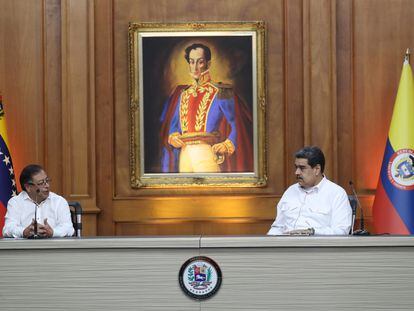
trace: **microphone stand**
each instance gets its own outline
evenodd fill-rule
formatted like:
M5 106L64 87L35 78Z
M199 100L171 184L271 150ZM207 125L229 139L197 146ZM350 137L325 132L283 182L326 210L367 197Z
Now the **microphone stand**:
M354 233L354 226L356 218L356 212L357 207L355 203L356 203L356 199L352 196L351 198L350 196L350 200L352 212L352 217L351 224L350 235L353 235Z
M33 236L29 237L31 239L38 239L41 237L38 234L37 230L38 230L37 216L37 212L39 205L37 201L38 201L38 194L40 191L40 189L37 189L36 192L36 194L34 202L35 206L34 223L34 232Z
M349 182L352 191L357 203L358 208L359 206L361 216L360 219L360 229L353 231L352 235L370 235L370 234L364 227L364 221L363 210L356 192L352 181Z

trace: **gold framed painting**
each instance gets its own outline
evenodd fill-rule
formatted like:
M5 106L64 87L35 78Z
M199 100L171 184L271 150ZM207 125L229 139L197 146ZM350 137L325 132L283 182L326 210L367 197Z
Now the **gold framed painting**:
M265 26L263 22L205 22L201 23L129 23L129 69L130 165L131 187L136 188L187 187L261 187L266 185L265 98Z

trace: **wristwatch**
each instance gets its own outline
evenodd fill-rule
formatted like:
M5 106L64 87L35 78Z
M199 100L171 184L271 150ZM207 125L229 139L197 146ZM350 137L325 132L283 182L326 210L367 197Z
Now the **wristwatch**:
M315 230L312 226L312 228L308 228L309 234L310 235L314 235L315 234Z

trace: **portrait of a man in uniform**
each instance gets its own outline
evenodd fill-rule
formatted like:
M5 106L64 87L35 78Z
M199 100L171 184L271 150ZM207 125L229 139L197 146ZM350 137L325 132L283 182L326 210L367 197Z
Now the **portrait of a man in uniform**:
M217 38L151 38L143 40L144 87L143 91L144 105L145 153L145 173L240 173L253 171L253 130L252 107L253 96L252 77L252 50L251 37L219 37Z
M178 85L166 103L161 119L162 123L161 132L161 137L163 141L161 162L162 172L199 173L238 172L252 171L252 138L249 129L251 129L251 113L248 108L234 92L231 85L213 81L209 69L212 63L211 58L211 51L209 47L200 43L194 43L185 48L184 57L188 64L190 75L194 81L189 85Z

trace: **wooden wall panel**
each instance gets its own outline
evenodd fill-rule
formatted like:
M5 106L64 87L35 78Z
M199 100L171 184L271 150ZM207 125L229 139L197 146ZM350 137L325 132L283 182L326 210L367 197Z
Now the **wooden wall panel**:
M115 228L113 216L113 187L114 179L113 174L115 170L113 136L114 138L114 99L113 90L114 78L113 55L113 0L103 0L96 3L95 8L95 20L96 28L100 31L95 33L95 43L96 51L95 55L96 91L95 98L98 109L96 109L96 165L97 205L100 209L98 227L98 233L102 235L111 235L115 234Z
M63 193L68 200L76 200L81 202L83 209L86 213L95 213L100 212L96 206L95 149L95 89L94 36L94 1L86 0L66 0L61 2L62 22L62 107L63 119L62 126L63 176Z
M408 26L414 18L414 6L412 2L403 0L383 1L370 0L364 1L343 1L337 1L337 29L338 49L337 53L338 63L338 109L339 113L338 140L339 147L338 162L343 164L339 171L340 181L345 185L350 180L354 181L357 190L361 195L361 201L368 219L368 225L371 226L372 206L378 179L391 117L402 67L403 59L406 48L414 46L414 30Z
M338 115L337 130L337 135L338 139L337 144L338 155L337 159L338 165L338 180L347 190L347 186L352 179L355 183L354 166L355 161L354 150L354 130L353 121L354 117L353 100L353 67L352 69L353 53L352 35L353 27L353 10L352 1L346 0L341 0L336 2L336 42L337 46L336 53L337 65L336 69L337 75L337 111Z
M28 163L44 162L45 148L45 117L44 94L43 24L43 4L41 0L28 2L23 0L11 1L2 0L0 3L1 7L0 28L2 48L0 50L0 91L3 96L3 101L8 129L8 136L10 144L10 151L13 158L15 171L19 174L22 168Z
M400 75L403 55L407 47L414 48L414 30L409 26L414 16L414 6L410 0L334 0L265 0L261 1L235 0L216 1L110 0L49 0L17 1L0 0L0 40L5 46L0 51L0 90L3 96L15 169L19 173L23 166L31 162L43 163L54 180L53 189L71 199L80 200L87 212L85 232L89 235L172 234L198 234L265 233L275 215L275 204L287 186L294 182L292 163L293 153L305 144L317 144L323 148L327 157L327 175L349 191L348 180L354 181L369 219L390 119ZM200 20L223 21L244 21L265 20L267 27L266 47L268 186L256 189L132 189L129 184L129 150L127 33L128 21L149 22L179 22Z
M162 208L166 206L171 206L170 201L178 202L173 207L172 213L181 215L187 219L195 218L211 222L222 222L224 217L220 211L227 211L242 222L253 219L259 220L259 214L266 214L267 222L270 223L275 214L274 206L277 196L281 194L286 185L284 166L278 163L284 163L284 102L283 53L284 5L283 1L222 1L214 3L214 10L211 10L211 1L183 1L172 3L161 1L126 1L114 1L114 84L115 96L114 100L115 136L115 178L114 182L115 200L113 205L114 221L118 223L117 232L123 232L120 228L124 222L136 221L138 231L141 222L148 222L148 216L154 222L154 226L162 227L162 221L177 220ZM268 167L269 185L263 188L235 188L151 189L132 189L129 180L129 125L126 118L128 114L128 87L127 36L128 22L170 22L200 21L251 21L262 20L266 22L267 32L267 64L266 68L268 85L266 106L267 112L268 149L269 157ZM250 202L246 213L240 214L245 198ZM118 204L118 200L124 200L130 205ZM169 233L167 229L161 229L157 232ZM132 224L129 224L129 233L131 233ZM252 233L251 229L246 229L246 233ZM154 208L154 201L160 208ZM222 232L218 225L217 232ZM163 6L169 9L160 10ZM153 213L152 217L147 215Z
M61 102L62 86L60 82L62 78L62 68L61 60L62 56L61 49L61 0L48 0L44 1L43 22L43 33L44 43L43 47L44 53L44 74L43 79L44 83L45 111L45 131L45 155L44 164L47 169L47 173L53 177L53 191L59 193L63 193L63 178L62 169L63 165L62 152L63 148L62 135L62 126L63 118Z
M131 189L129 179L129 125L126 118L128 114L128 63L127 36L128 22L132 21L147 22L155 21L160 22L176 21L180 22L201 20L212 21L225 21L262 20L266 22L268 31L267 44L267 74L268 84L279 86L268 88L267 109L268 127L274 134L268 139L269 153L274 154L269 164L269 176L271 176L267 193L273 193L276 187L283 190L284 185L283 178L276 178L276 176L283 176L283 168L279 166L274 166L271 161L283 161L283 66L283 43L282 39L283 17L283 1L261 1L252 3L252 1L221 1L214 5L215 9L211 11L211 1L182 1L174 4L163 1L153 1L149 3L145 1L135 1L126 0L114 2L114 44L115 116L115 174L116 178L115 185L115 195L120 197L127 196L136 196L160 194L169 194L171 190L154 190L142 189L138 191ZM198 194L201 190L185 189L175 191L176 194ZM224 191L232 193L246 193L244 189L229 189ZM201 193L222 193L214 189L204 189ZM262 193L263 189L250 189L248 193ZM168 10L158 10L164 5L168 6Z
M355 135L355 171L358 188L371 191L376 188L391 117L402 68L403 58L406 49L414 46L414 29L410 25L414 17L414 7L413 2L408 0L380 1L367 0L369 1L354 1L353 49L354 53L353 65L354 73L354 101L355 117L354 121Z
M0 90L3 95L7 121L10 146L17 178L22 168L29 163L38 163L44 166L49 175L53 179L52 190L63 195L69 200L80 200L85 212L92 215L85 215L85 232L91 235L96 234L96 215L97 211L95 200L95 168L94 150L95 146L94 97L93 29L94 21L93 1L78 1L74 2L54 0L34 1L12 1L2 0L0 4L0 37L4 47L0 52Z
M284 133L285 137L285 161L284 165L285 169L284 173L286 181L285 185L289 185L295 182L296 177L293 173L293 167L292 159L296 151L304 145L305 139L305 116L303 103L305 98L304 89L304 63L309 64L304 58L304 34L307 30L303 25L303 9L302 0L285 1L285 33L284 37L285 51L285 62L284 66L285 76L285 101L284 105L285 123L285 129Z
M319 0L315 1L305 1L305 16L308 15L303 25L308 28L305 34L310 37L306 39L308 45L306 48L305 60L310 64L305 64L307 84L305 91L309 93L304 102L305 116L304 122L305 128L305 145L317 145L321 147L324 152L326 159L326 173L329 178L334 180L337 178L336 143L337 139L336 132L336 126L337 122L336 113L336 99L335 84L336 80L335 71L335 54L336 50L335 41L335 9L334 2L329 0Z
M62 87L62 105L64 117L63 124L64 172L66 177L64 188L67 194L73 196L89 196L91 191L90 187L91 171L88 157L91 149L94 150L94 119L93 111L94 96L89 95L93 90L93 78L89 74L93 67L93 57L91 64L90 52L93 48L93 41L89 40L89 25L94 21L89 19L89 13L94 11L89 9L87 0L83 1L69 1L62 1L62 21L64 26L62 30Z

